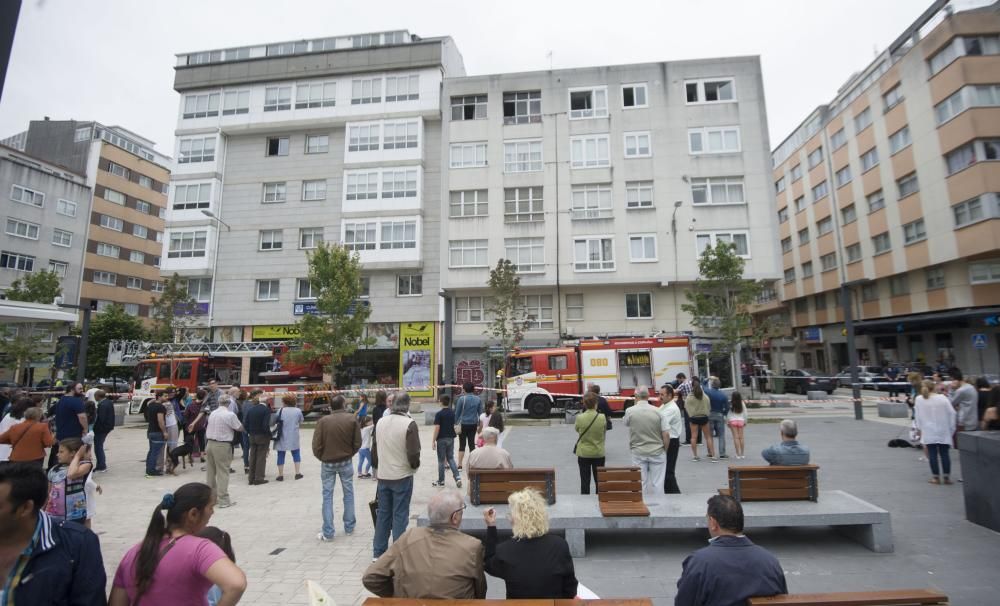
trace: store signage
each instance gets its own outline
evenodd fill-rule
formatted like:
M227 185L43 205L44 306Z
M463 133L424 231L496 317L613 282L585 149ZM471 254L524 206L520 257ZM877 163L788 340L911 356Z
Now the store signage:
M297 325L261 325L252 327L252 340L275 340L296 339L300 337L300 332Z
M981 350L987 348L987 338L986 334L980 333L972 334L972 342L975 349Z
M400 346L399 383L411 396L430 397L434 395L434 391L430 386L435 382L433 378L435 337L435 326L433 322L412 322L401 324L399 338Z
M314 315L318 313L318 309L316 303L293 303L293 315L297 316L306 315L304 314Z
M808 327L800 331L800 340L807 343L822 343L822 331L820 327Z
M984 326L1000 327L1000 315L992 315L984 317Z

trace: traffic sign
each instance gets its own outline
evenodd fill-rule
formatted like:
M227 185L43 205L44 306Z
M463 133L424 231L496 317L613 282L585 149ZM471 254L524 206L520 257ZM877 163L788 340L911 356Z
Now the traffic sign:
M973 348L981 350L987 348L987 338L985 334L981 333L972 333L972 338Z

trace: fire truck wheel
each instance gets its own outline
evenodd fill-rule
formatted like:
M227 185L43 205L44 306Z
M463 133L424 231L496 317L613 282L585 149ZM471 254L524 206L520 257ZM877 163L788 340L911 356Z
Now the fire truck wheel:
M526 407L532 417L537 418L543 418L548 417L551 411L551 405L547 398L540 396L531 396L526 403Z

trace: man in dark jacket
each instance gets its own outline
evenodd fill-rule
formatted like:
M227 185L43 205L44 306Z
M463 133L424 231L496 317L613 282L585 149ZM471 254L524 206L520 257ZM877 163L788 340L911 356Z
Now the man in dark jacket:
M27 463L10 463L0 467L0 594L7 599L3 603L28 604L71 604L83 606L103 606L107 603L105 594L106 578L98 537L90 530L74 522L57 523L41 510L48 496L48 481L43 471L37 466Z
M315 428L312 443L313 455L322 462L321 474L323 507L322 512L323 526L316 539L323 541L331 541L334 535L334 514L333 493L337 478L340 477L343 494L343 522L346 535L352 534L356 523L353 482L353 470L352 459L361 447L361 436L360 427L354 415L346 410L344 396L338 395L331 400L331 414L320 419Z
M95 398L98 402L96 414L96 419L93 426L94 436L94 447L96 459L95 472L103 472L107 471L106 459L104 449L105 441L108 435L115 428L115 415L114 402L106 394L103 390L98 390L95 394Z
M250 485L260 485L268 482L264 477L269 443L271 439L271 412L265 401L271 395L263 392L253 396L251 405L245 410L243 426L250 438L250 467L248 475L248 481Z
M749 597L787 594L787 588L782 567L776 557L763 548L755 545L743 533L744 516L740 503L731 497L716 495L708 500L707 522L711 538L708 545L686 558L682 566L682 574L677 584L678 590L675 599L675 606L699 605L716 606L733 606L746 604Z

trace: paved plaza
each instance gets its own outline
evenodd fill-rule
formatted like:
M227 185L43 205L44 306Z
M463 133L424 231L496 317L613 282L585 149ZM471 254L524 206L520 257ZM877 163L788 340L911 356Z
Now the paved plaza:
M750 532L751 539L775 552L785 569L790 592L842 591L887 588L934 587L949 595L953 604L995 604L996 564L1000 559L1000 535L964 520L962 486L929 486L929 471L918 449L887 449L887 441L902 434L904 426L871 420L857 422L839 408L827 414L792 413L800 424L800 439L812 449L813 462L819 464L821 490L842 489L891 512L896 553L877 554L831 530L772 529ZM303 429L303 480L292 481L290 460L284 483L275 482L274 454L268 459L268 485L248 487L239 461L230 489L237 506L216 511L211 523L232 534L238 564L247 574L249 586L241 604L307 604L304 581L315 580L341 605L358 604L370 595L361 585L361 575L370 562L373 530L367 504L374 497L375 481L355 479L358 526L352 537L342 533L340 487L335 492L337 535L332 543L319 543L315 537L321 525L319 465L308 450L313 430ZM690 552L705 545L707 531L695 530L619 535L605 531L587 533L587 556L575 560L578 580L602 597L652 597L657 605L672 604L682 561ZM94 526L101 539L109 580L126 549L140 540L161 494L189 481L205 481L199 463L175 477L144 478L142 462L146 448L144 424L128 424L109 436L109 473L97 476L104 489ZM551 425L512 426L504 443L517 466L555 466L558 493L579 493L579 478L572 447L576 436L572 428L553 419ZM690 448L682 446L677 472L681 491L707 493L725 485L727 463L690 462ZM436 489L429 484L436 478L436 457L430 446L431 427L421 426L422 464L417 474L411 513L411 527ZM763 464L759 450L778 439L775 423L752 423L746 429L747 465ZM607 439L607 465L628 465L627 430L618 418ZM504 598L503 582L490 578L488 598ZM961 477L961 467L956 465L952 476Z

